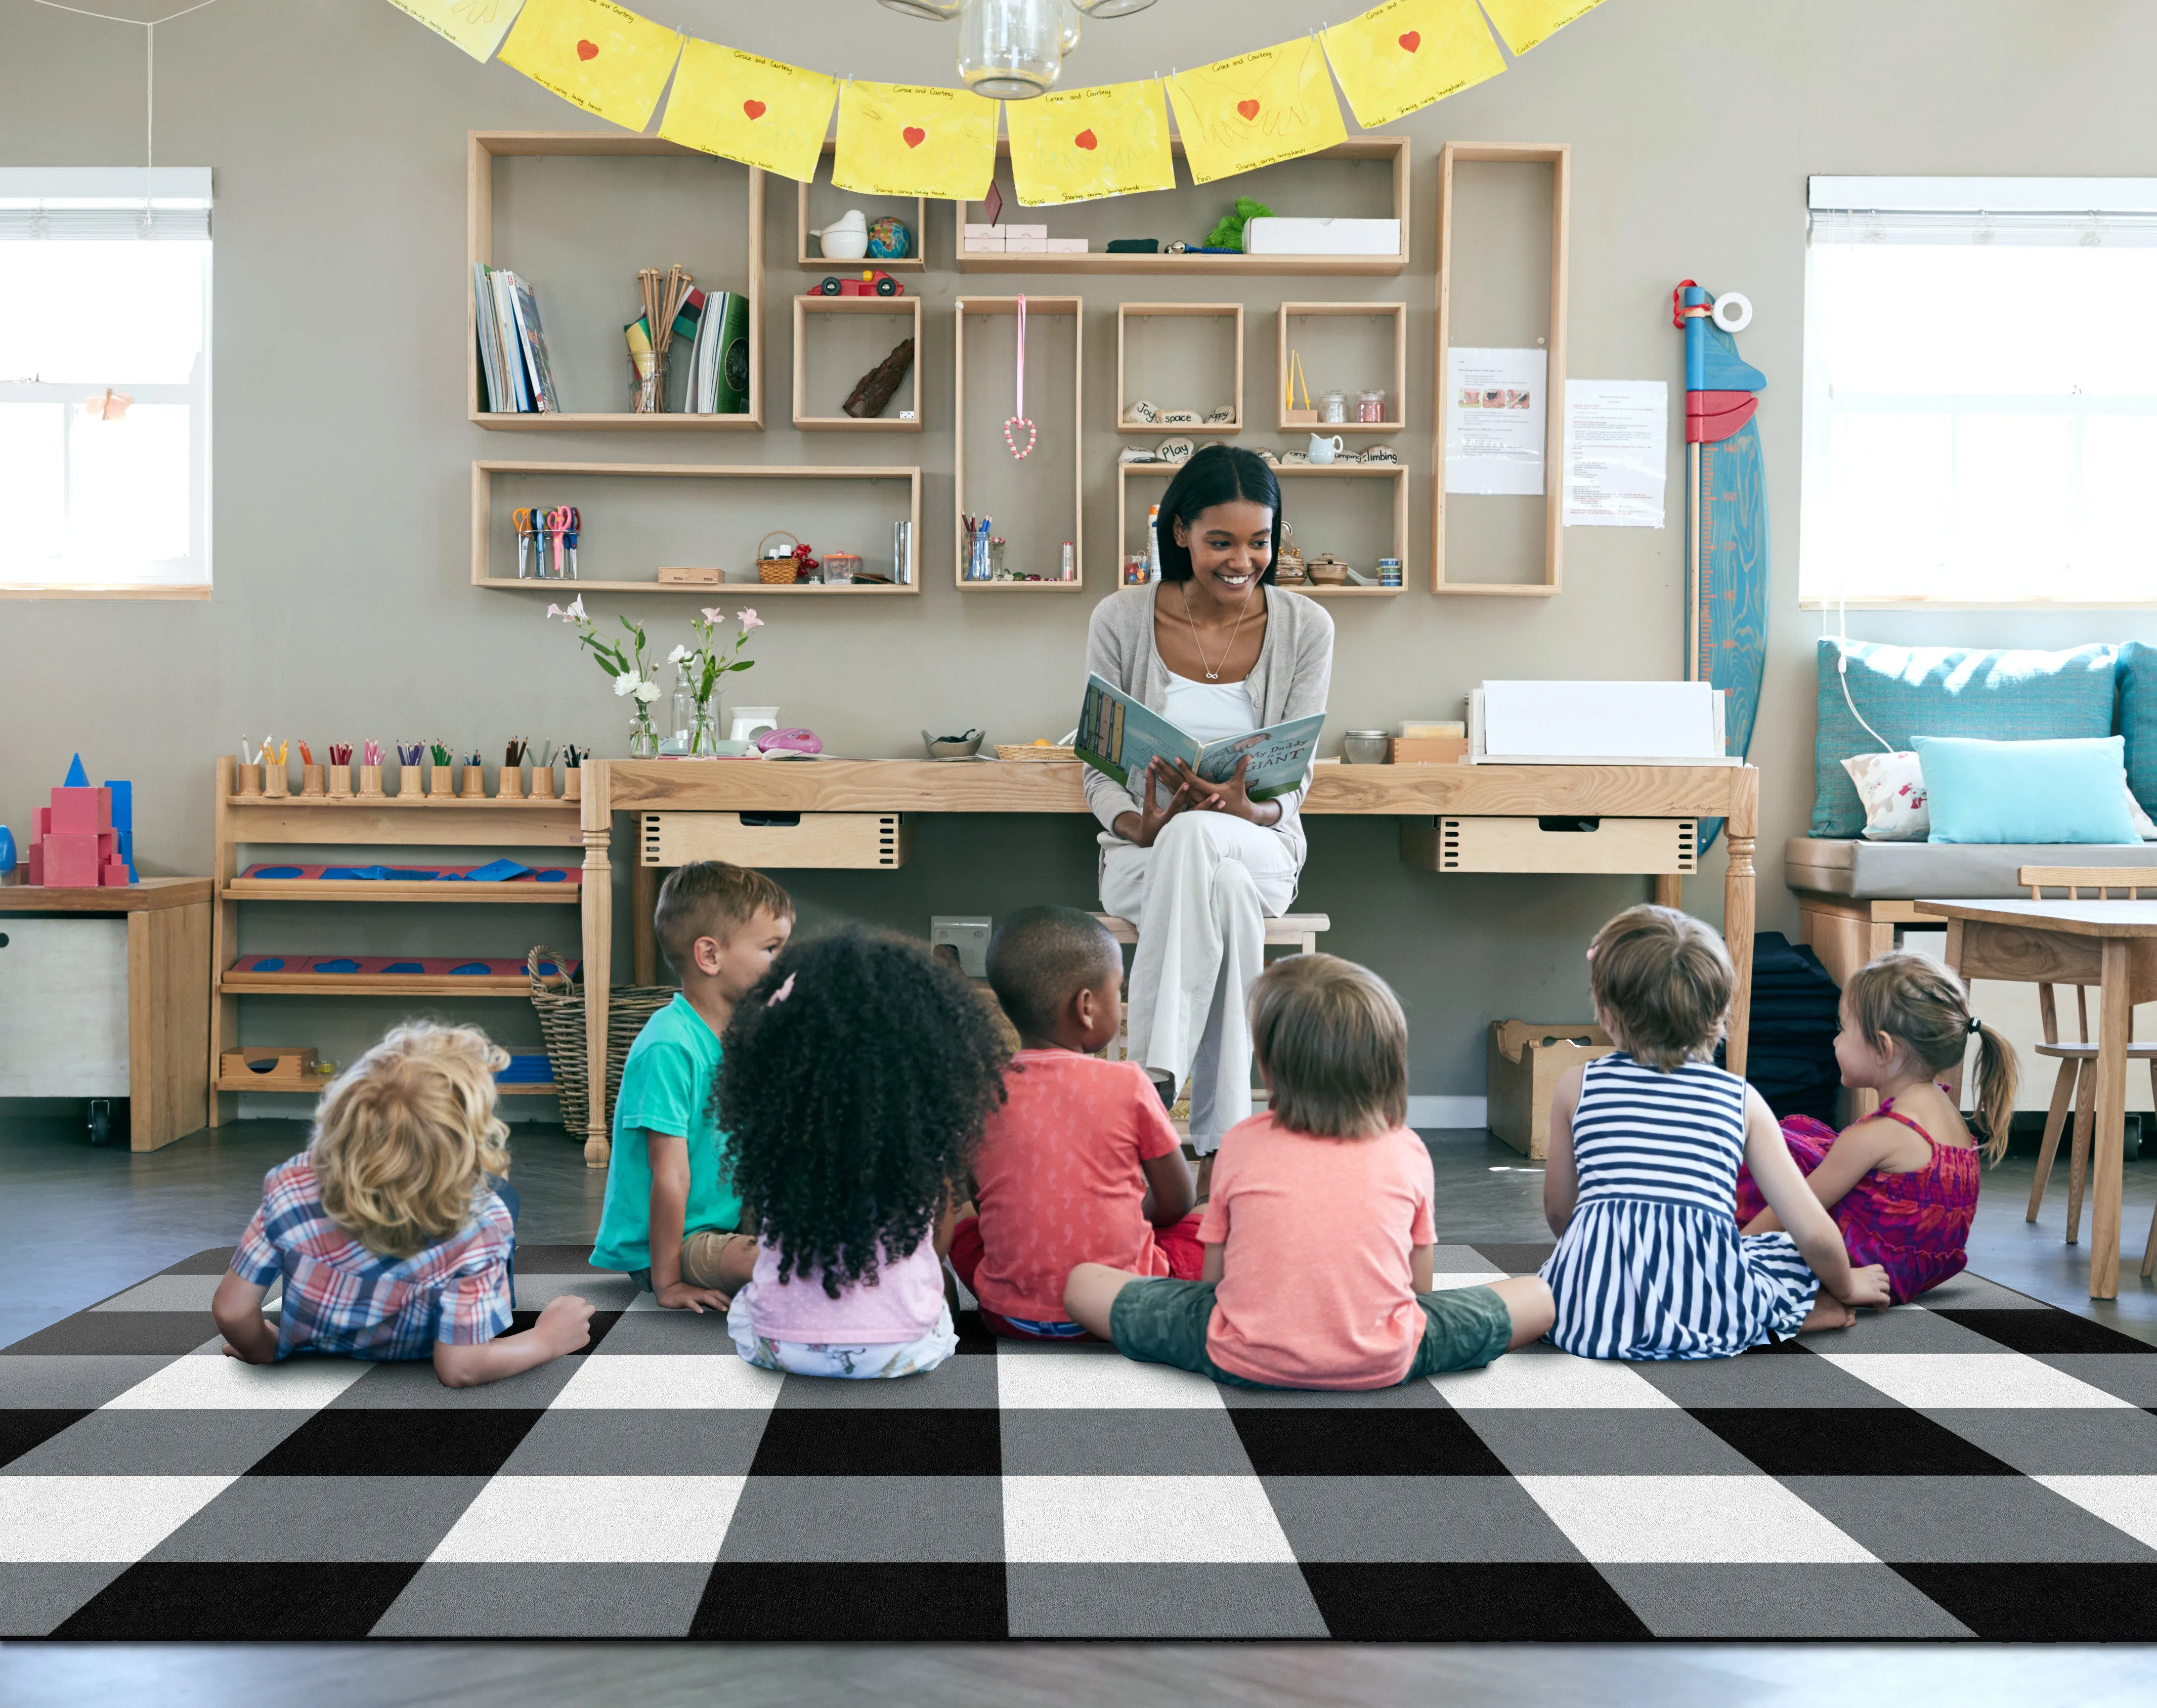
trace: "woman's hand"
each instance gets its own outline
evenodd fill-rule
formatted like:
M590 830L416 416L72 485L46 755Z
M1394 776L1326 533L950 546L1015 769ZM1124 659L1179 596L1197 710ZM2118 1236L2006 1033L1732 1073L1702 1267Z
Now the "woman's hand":
M1219 784L1208 783L1181 760L1176 761L1174 774L1189 795L1192 810L1223 813L1266 827L1278 822L1281 810L1278 801L1253 802L1248 795L1246 779L1249 758L1241 759L1231 776Z
M1140 812L1120 814L1114 825L1115 832L1135 846L1150 847L1168 821L1192 805L1188 787L1178 781L1176 772L1158 758L1149 764L1138 794L1141 805ZM1164 804L1160 799L1162 790L1171 790Z

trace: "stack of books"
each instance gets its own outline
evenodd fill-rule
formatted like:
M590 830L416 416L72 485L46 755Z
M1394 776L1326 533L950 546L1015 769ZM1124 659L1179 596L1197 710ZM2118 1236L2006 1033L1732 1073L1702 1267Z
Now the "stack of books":
M748 411L750 370L748 297L739 292L711 292L703 303L688 358L682 412L694 414L738 414Z
M473 264L475 323L481 370L481 409L489 413L558 413L563 409L552 373L535 296L529 286L510 270Z

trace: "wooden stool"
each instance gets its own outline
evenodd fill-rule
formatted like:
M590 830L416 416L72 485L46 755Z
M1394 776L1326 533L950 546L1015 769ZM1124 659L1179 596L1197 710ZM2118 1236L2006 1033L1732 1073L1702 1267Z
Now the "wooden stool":
M1320 913L1285 915L1265 918L1263 942L1269 946L1295 945L1302 953L1315 953L1317 935L1331 929L1330 915ZM1098 913L1092 915L1122 945L1135 946L1139 939L1138 929L1133 922L1112 915Z

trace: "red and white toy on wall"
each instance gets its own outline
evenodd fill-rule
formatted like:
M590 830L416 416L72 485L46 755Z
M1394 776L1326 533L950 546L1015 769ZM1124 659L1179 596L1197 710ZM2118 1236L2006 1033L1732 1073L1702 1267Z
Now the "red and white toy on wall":
M50 790L50 805L37 808L27 859L28 884L75 887L125 887L133 881L131 868L131 786L126 784L90 786L80 756L75 755L64 783ZM116 824L116 795L122 801L121 821Z

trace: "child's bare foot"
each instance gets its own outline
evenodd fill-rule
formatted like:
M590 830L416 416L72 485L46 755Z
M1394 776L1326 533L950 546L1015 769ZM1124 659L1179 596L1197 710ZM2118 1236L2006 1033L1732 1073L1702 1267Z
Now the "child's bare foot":
M1849 1305L1827 1294L1823 1290L1811 1310L1799 1326L1799 1333L1846 1328L1854 1325L1856 1320L1856 1311Z

